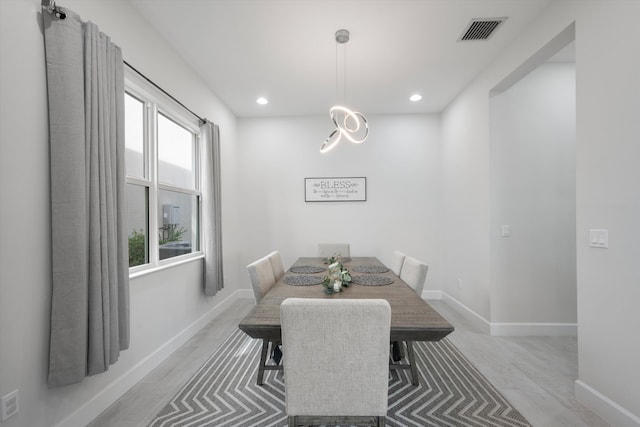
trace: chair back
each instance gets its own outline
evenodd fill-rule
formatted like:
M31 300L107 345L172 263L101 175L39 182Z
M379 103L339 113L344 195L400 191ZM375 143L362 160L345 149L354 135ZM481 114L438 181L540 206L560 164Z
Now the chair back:
M255 261L247 266L247 268L253 291L256 303L259 303L263 297L273 286L276 282L271 263L270 258L266 256Z
M285 271L281 256L278 251L274 251L269 254L268 257L270 260L276 283L284 275Z
M423 291L428 270L428 265L427 265L412 257L406 256L402 265L400 276L400 278L412 288L414 289L417 294L421 296Z
M321 243L318 245L319 253L319 257L327 258L335 255L338 253L343 257L350 257L350 244L346 243Z
M282 344L286 350L284 366L286 411L288 416L386 416L388 395L389 349L391 310L388 301L380 299L341 299L329 300L313 298L288 298L281 305Z
M395 275L400 276L402 268L403 263L406 256L405 254L397 250L395 250L393 254L393 256L390 268Z

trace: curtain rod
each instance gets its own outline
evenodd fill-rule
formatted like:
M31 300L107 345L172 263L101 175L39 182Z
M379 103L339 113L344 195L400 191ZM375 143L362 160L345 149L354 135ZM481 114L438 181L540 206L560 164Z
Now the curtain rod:
M134 67L126 61L123 60L124 64L159 90L178 104L183 108L190 113L199 120L200 124L206 123L208 120L201 117L195 113L158 85ZM56 5L55 0L41 0L41 6L51 14L55 14L55 16L62 20L66 19L66 14L60 7Z
M164 94L170 98L191 114L198 119L201 124L208 122L207 118L203 118L198 115L162 88L142 73L126 61L123 60L124 64L159 90Z

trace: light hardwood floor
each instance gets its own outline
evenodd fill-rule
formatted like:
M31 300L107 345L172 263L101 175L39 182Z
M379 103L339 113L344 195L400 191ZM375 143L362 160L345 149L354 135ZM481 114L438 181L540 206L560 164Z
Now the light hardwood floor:
M442 301L428 301L431 305L453 324L456 330L448 337L465 355L535 427L604 427L609 425L573 398L574 381L577 377L577 339L570 337L491 337L482 333L457 312ZM244 299L236 302L218 317L90 424L91 427L117 426L122 427L144 427L217 348L221 341L235 329L238 323L253 307L253 300Z

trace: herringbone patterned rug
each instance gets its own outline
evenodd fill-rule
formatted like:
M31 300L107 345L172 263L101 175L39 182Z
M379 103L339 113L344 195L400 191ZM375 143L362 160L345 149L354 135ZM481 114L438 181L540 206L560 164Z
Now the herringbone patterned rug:
M389 405L387 417L387 426L419 426L482 427L497 426L520 427L531 426L526 420L446 338L436 343L417 342L414 346L420 378L420 386L411 386L407 370L391 371L389 385ZM284 410L284 383L281 371L266 371L264 385L256 386L256 378L261 342L250 338L241 331L237 329L153 420L149 427L213 427L286 426L286 416Z

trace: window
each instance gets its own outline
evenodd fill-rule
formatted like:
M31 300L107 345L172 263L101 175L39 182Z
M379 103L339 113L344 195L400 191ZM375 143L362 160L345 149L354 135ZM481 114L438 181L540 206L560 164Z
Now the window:
M193 257L200 253L200 215L201 195L199 185L199 170L198 145L199 127L195 119L184 113L179 105L146 82L142 81L132 74L127 74L125 100L125 163L127 178L127 203L129 246L129 267L134 271L146 269L185 258Z

